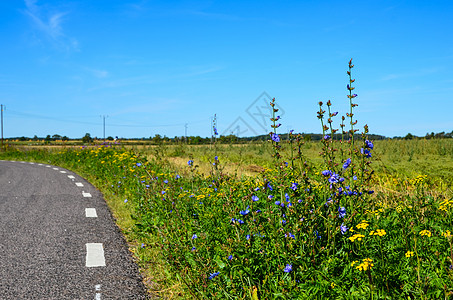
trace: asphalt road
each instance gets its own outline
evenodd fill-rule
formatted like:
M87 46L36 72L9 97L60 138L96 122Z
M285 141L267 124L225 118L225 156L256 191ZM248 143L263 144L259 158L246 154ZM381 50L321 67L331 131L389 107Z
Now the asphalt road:
M62 168L47 165L19 162L0 161L0 299L148 299L137 266L133 261L126 244L113 219L101 193L80 176Z

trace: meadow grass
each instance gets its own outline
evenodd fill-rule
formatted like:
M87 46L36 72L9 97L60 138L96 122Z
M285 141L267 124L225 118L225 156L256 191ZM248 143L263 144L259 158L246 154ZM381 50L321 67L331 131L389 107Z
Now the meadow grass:
M10 149L0 154L1 159L31 160L55 164L74 170L95 184L104 194L146 276L151 295L167 298L215 299L449 299L453 294L453 245L452 224L453 200L451 190L453 165L451 161L453 145L451 140L371 141L367 139L368 127L358 134L354 117L355 98L350 60L348 85L350 108L336 130L334 121L337 114L329 100L325 106L321 101L318 113L323 133L322 142L304 142L302 137L291 133L289 143L282 141L278 132L279 118L274 99L270 104L274 112L269 142L243 145L218 145L200 146L172 145L122 147L105 145L95 147L55 149ZM332 138L339 129L343 138L337 141Z

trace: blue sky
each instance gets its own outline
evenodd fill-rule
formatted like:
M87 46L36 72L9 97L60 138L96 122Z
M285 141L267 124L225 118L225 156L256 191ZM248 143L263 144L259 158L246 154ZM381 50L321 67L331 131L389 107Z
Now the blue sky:
M409 133L423 136L428 132L453 131L453 81L453 1L179 1L138 1L116 0L76 1L17 0L0 2L0 103L6 105L4 113L4 137L58 134L76 138L87 134L103 137L102 116L106 116L106 135L124 137L150 137L157 133L171 137L187 135L211 136L211 118L216 114L218 130L221 134L235 133L243 136L267 133L263 118L267 113L265 103L268 96L276 98L282 114L280 133L292 128L297 132L320 132L321 128L316 116L319 101L331 100L335 111L345 115L348 108L346 84L348 61L352 58L358 106L355 111L359 127L368 124L371 132L388 136L403 136Z

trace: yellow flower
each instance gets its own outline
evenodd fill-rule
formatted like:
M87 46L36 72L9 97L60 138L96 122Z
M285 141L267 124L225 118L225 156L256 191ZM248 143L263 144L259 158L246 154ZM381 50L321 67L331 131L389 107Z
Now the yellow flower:
M426 236L431 237L432 234L431 231L428 230L424 230L419 233L421 236Z
M366 237L362 234L354 234L353 236L348 238L350 241L354 242L356 240L361 241L362 239L362 238Z
M443 236L447 238L452 237L452 235L450 231L451 230L448 230L444 232L443 231L442 236Z
M406 258L408 258L414 256L414 252L412 251L407 251L405 254Z
M366 220L362 220L361 223L359 223L356 227L360 229L366 229L369 225L367 221Z
M372 259L369 258L363 259L362 263L355 268L361 271L365 271L369 269L374 266L373 261Z
M382 229L378 229L375 231L371 231L369 235L375 235L382 236L386 235L386 231Z

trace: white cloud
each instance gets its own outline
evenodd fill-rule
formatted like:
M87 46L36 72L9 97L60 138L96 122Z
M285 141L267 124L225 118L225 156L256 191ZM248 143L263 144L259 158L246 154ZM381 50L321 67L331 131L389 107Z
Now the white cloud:
M36 5L38 0L24 0L26 7L25 14L28 15L36 29L44 35L48 39L57 46L62 47L67 49L78 50L78 41L71 37L66 36L63 31L62 25L64 18L68 13L67 12L55 11L49 12L49 8Z

